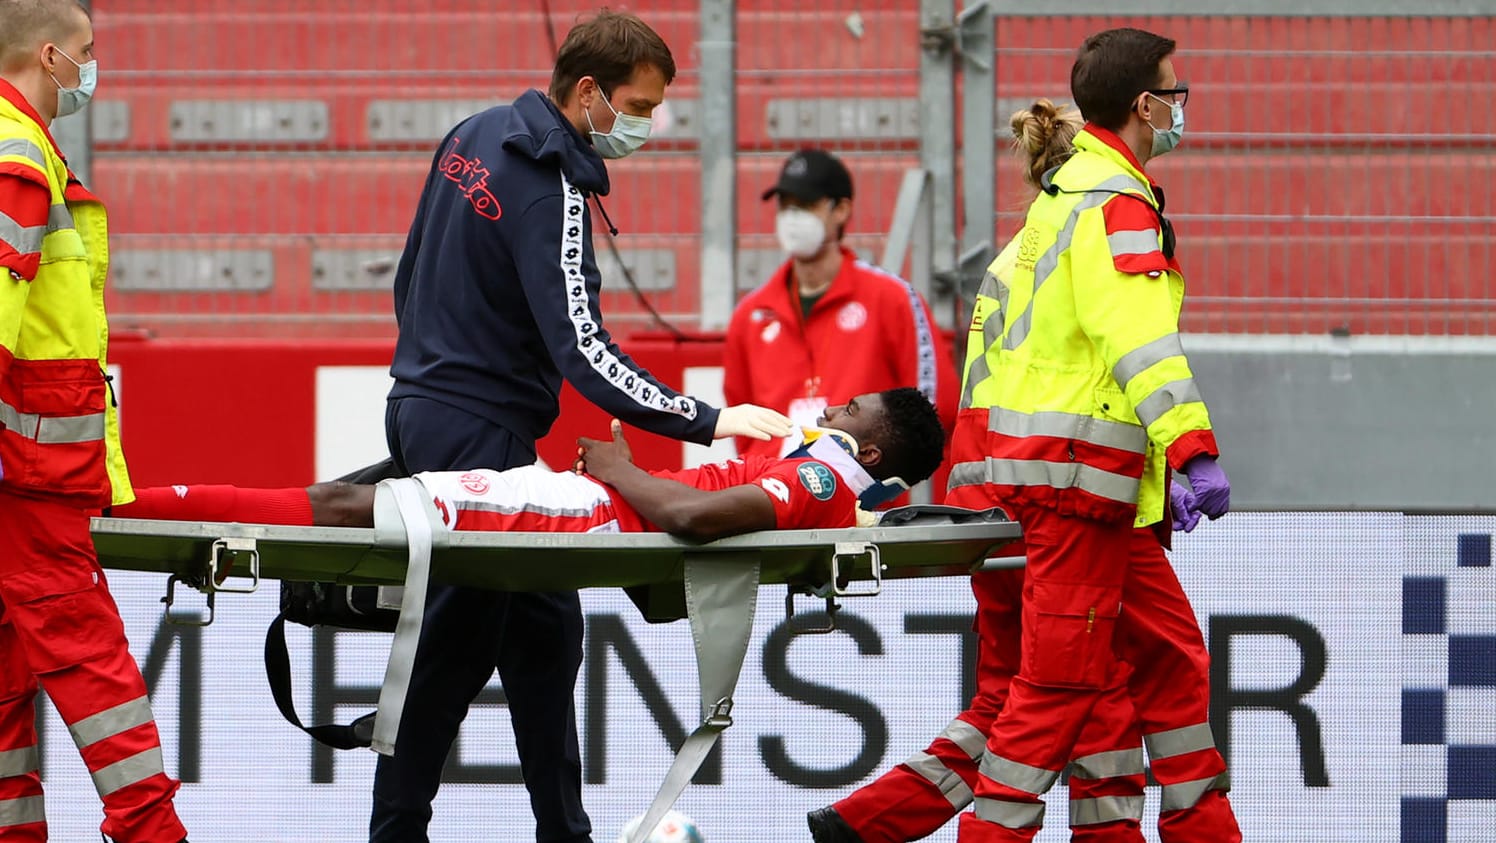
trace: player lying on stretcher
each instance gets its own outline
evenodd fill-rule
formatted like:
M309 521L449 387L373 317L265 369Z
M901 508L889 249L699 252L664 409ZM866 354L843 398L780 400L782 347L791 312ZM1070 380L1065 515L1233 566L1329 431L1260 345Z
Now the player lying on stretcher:
M841 406L827 407L818 428L806 428L802 446L784 458L750 456L683 470L649 472L635 466L618 421L613 421L611 442L580 438L575 471L552 471L534 465L502 471L482 470L420 473L416 475L450 529L477 531L597 532L665 531L687 540L706 541L754 531L774 529L844 528L872 523L866 511L930 476L941 462L944 436L937 412L917 389L901 388L857 396ZM121 518L372 528L375 486L333 482L298 489L243 489L231 486L180 486L138 489L135 503L115 507L105 514Z

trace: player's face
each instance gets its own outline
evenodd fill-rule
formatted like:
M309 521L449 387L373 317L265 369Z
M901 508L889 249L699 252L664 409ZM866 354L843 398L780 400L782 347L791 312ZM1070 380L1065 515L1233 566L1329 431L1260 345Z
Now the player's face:
M853 397L846 404L827 407L822 417L821 426L845 431L853 436L862 447L877 444L881 447L881 443L877 441L885 420L886 412L880 395L876 393L870 393Z

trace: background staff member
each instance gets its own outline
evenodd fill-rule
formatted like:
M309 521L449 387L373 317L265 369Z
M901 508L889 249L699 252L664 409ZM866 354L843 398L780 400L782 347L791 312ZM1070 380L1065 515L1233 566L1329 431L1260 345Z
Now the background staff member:
M841 243L854 206L852 177L839 158L819 149L804 149L787 158L776 184L764 191L763 200L777 199L776 234L789 259L760 287L744 297L735 310L726 335L724 393L729 403L752 402L786 412L799 425L813 425L829 399L901 386L917 387L939 410L947 432L954 421L958 381L950 350L940 335L924 299L905 280L860 260ZM737 441L738 453L776 456L793 446L781 440L759 441L741 437Z
M535 443L555 422L562 377L614 417L657 433L703 444L715 437L784 435L791 426L781 414L755 407L714 408L662 385L618 349L603 326L588 201L610 189L604 158L620 158L638 149L648 138L651 116L676 72L673 56L658 34L632 14L605 11L571 29L558 52L549 92L527 91L511 105L495 107L464 120L442 141L420 199L395 278L395 309L399 328L387 414L387 432L392 458L402 473L480 468L501 470L535 462ZM497 668L503 684L539 841L590 841L590 822L583 808L573 691L582 656L583 620L577 593L514 594L432 585L394 756L380 756L375 774L370 837L380 843L424 841L444 763L469 705Z

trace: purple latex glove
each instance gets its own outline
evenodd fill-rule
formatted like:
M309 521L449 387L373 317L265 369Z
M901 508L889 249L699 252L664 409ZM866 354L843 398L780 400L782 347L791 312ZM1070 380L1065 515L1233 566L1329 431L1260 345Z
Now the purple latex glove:
M1188 478L1190 487L1195 497L1195 510L1214 520L1225 514L1230 509L1230 484L1226 474L1219 465L1215 457L1208 455L1200 455L1192 459L1184 465L1183 472Z
M1172 480L1170 491L1170 502L1172 517L1172 526L1174 531L1190 532L1196 527L1202 514L1198 511L1196 497L1190 489L1177 480Z

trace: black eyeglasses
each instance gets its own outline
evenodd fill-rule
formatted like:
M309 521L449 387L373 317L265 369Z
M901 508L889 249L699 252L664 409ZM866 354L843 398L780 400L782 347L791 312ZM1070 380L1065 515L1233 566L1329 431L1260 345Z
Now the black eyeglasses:
M1158 89L1149 89L1145 92L1160 97L1173 95L1178 97L1177 103L1183 108L1187 102L1190 88L1187 83L1181 81L1174 88Z

